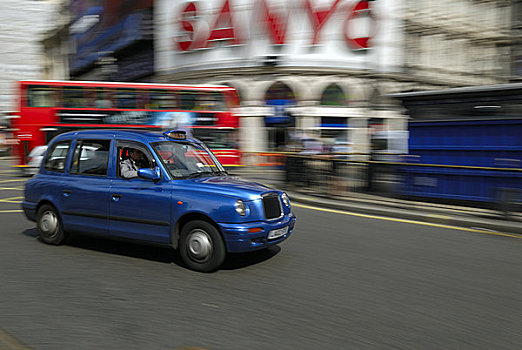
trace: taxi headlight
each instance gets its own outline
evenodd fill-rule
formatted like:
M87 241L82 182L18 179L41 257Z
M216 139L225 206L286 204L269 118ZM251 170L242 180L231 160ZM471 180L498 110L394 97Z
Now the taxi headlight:
M290 207L290 200L287 194L285 193L283 193L281 197L283 202L286 207Z
M238 199L235 204L234 206L237 213L242 216L245 216L247 212L247 209L245 204L242 200Z

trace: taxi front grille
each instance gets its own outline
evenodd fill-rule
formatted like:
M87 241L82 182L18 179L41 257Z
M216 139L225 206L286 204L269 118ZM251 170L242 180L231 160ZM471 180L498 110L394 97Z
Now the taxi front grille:
M279 196L275 193L267 194L262 197L265 217L267 219L274 219L278 218L282 216L282 212L281 203Z

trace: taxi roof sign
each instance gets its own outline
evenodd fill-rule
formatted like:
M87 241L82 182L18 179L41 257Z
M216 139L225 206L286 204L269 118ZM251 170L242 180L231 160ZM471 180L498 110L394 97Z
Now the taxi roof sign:
M164 132L164 136L165 135L170 138L180 140L187 140L186 131L180 130L171 130L169 131Z

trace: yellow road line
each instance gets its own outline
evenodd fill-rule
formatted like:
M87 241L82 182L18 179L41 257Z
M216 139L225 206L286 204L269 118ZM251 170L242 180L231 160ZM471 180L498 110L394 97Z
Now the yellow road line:
M412 224L428 226L440 228L445 228L477 233L500 236L522 239L522 235L517 235L504 233L485 230L469 228L448 225L425 222L413 220L395 218L373 215L363 214L339 210L323 208L299 204L295 203L292 203L293 206L308 209L333 213L373 219Z
M25 188L21 187L0 187L0 190L22 190Z
M16 203L20 203L22 202L18 200L23 198L23 196L16 196L18 197L14 197L4 198L0 199L0 202Z
M27 350L31 349L31 348L24 344L4 330L0 328L0 349L3 350Z
M24 182L28 180L26 179L12 179L8 180L0 180L0 183L11 182L24 181Z
M16 210L0 210L0 213L12 213L23 212L23 210L18 209Z

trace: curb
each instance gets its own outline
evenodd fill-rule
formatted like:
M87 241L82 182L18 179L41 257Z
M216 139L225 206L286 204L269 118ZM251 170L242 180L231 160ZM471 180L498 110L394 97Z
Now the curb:
M374 205L370 205L359 203L354 203L340 202L319 197L313 197L305 196L291 192L287 192L291 200L297 203L312 205L332 209L349 211L357 213L420 221L437 224L470 228L491 230L505 233L522 234L522 222L510 221L476 218L478 217L469 218L452 215L437 214L411 209L404 209Z

